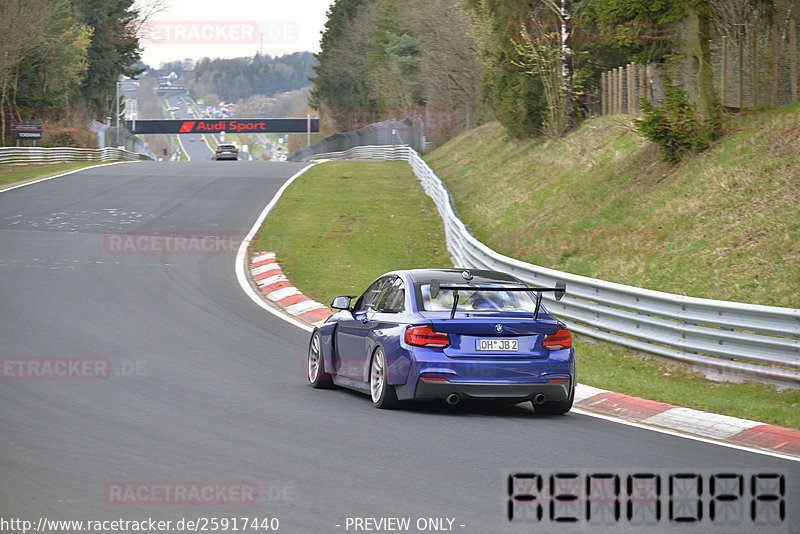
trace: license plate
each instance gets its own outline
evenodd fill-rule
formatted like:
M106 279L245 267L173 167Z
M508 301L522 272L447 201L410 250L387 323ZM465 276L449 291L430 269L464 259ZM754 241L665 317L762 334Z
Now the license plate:
M508 352L518 352L518 339L478 339L476 342L476 350L479 351Z

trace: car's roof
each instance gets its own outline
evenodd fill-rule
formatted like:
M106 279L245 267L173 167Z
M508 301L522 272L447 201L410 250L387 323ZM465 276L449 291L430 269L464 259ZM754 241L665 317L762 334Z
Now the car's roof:
M516 284L522 283L518 279L506 273L488 270L457 268L451 269L414 269L403 271L409 275L415 284L427 283L433 280L437 280L441 283L464 283L468 282L475 284L497 282Z

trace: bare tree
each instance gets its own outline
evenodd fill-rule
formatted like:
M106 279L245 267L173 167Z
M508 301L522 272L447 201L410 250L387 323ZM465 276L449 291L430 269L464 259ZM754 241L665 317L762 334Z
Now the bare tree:
M516 51L523 59L515 64L524 69L530 74L539 78L542 84L547 105L547 112L543 122L543 134L552 137L557 137L564 133L569 125L567 111L568 104L564 78L564 60L562 50L562 40L560 28L556 29L544 20L531 20L518 28L517 37L513 42Z
M127 27L124 29L127 35L134 39L138 40L141 36L148 23L157 15L168 10L170 0L135 0L133 8L137 15L136 19L130 22L131 27Z
M478 99L483 66L478 54L478 45L471 29L472 21L465 5L457 0L408 0L402 13L409 21L419 39L421 51L420 74L424 84L428 109L440 112L450 110L454 113L463 109L462 123L465 128L470 128L474 125L475 106Z
M747 33L752 30L755 25L765 25L770 22L774 14L785 14L787 21L791 17L795 0L780 0L776 1L768 0L712 0L713 20L714 28L719 35L725 35L737 41L745 39Z
M9 97L9 91L13 82L18 66L32 47L38 47L43 43L52 12L50 4L47 0L3 0L0 4L0 142L4 142L4 136L6 129L6 111L11 103Z

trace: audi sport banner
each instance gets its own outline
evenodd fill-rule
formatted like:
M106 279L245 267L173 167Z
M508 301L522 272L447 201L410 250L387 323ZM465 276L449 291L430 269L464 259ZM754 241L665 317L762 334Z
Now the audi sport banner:
M308 123L306 118L277 118L275 119L224 119L172 120L135 120L135 130L133 121L126 121L127 128L137 134L161 134L194 133L200 134L225 132L230 133L306 133ZM319 119L310 119L310 133L319 132Z

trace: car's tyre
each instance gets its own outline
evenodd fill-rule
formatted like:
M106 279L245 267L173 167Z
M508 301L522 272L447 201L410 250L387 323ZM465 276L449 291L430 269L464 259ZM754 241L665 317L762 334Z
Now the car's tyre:
M574 400L575 388L573 383L573 385L568 399L563 401L555 401L545 402L541 404L532 403L534 410L537 414L556 415L565 414L571 410Z
M388 378L386 360L385 354L382 348L378 347L373 354L372 361L370 368L370 390L372 401L377 408L388 409L395 407L398 403L395 388L393 385L388 384Z
M307 377L312 387L317 388L328 388L332 386L332 379L330 375L325 372L324 361L322 353L321 336L317 330L312 335L309 345L307 363Z

